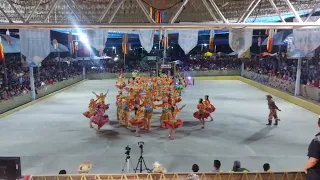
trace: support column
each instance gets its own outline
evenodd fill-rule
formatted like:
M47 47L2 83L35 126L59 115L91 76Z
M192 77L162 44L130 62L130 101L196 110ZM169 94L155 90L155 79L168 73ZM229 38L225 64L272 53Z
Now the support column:
M86 78L86 70L84 66L83 65L83 68L82 77L84 81Z
M32 100L36 100L35 86L34 77L34 70L33 72L34 68L31 66L29 66L29 70L30 82L31 94Z
M300 94L300 82L301 72L301 68L302 58L300 58L298 59L297 70L296 78L295 87L295 91L294 95L297 96L301 95Z
M243 77L244 69L244 62L242 62L240 72L241 77Z

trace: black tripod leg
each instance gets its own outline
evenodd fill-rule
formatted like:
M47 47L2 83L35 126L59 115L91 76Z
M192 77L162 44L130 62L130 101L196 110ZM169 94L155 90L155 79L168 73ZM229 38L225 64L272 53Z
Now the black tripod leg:
M126 157L125 162L124 164L121 172L123 173L126 165L127 163L127 159Z
M140 162L140 158L142 157L139 157L138 162L135 169L135 173L138 169L139 164Z
M147 172L149 173L151 170L149 169L148 168L146 164L144 159L142 157L142 161L144 165ZM142 163L141 162L141 164L142 164Z

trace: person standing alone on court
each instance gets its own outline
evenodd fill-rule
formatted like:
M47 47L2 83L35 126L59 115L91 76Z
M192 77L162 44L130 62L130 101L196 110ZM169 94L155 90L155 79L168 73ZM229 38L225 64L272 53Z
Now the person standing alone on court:
M314 138L311 142L308 148L308 157L309 157L304 168L304 170L306 174L307 180L319 180L320 178L320 161L319 163L320 155L320 133L317 133ZM318 126L320 129L320 117L319 115L318 122Z
M279 117L278 119L277 111L281 111L276 105L274 101L273 102L273 97L270 95L265 96L267 97L267 99L269 111L268 124L265 125L271 125L272 123L272 119L274 118L275 120L275 124L273 124L277 126L278 125L278 121L280 121Z

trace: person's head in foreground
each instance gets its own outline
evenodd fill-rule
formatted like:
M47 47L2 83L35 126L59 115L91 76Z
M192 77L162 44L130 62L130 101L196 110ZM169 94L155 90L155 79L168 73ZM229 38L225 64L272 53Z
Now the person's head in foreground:
M220 170L221 164L222 163L218 160L214 160L214 164L213 165L215 169L216 170Z
M265 163L263 166L264 172L268 172L270 170L270 166L269 163Z
M192 169L193 172L198 172L199 170L199 166L197 164L193 164Z
M67 174L66 170L61 170L60 169L59 174Z

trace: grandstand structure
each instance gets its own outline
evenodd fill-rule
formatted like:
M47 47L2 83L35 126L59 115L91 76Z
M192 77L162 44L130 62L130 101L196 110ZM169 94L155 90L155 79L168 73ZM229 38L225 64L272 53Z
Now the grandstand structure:
M275 28L280 29L305 28L310 28L320 26L320 23L303 22L298 14L307 12L311 15L316 11L319 5L320 0L312 0L308 1L304 0L264 0L252 0L248 1L244 0L145 0L2 0L0 6L1 15L0 19L1 23L0 28L6 29L29 28L88 28L125 29L219 29L238 28L261 29ZM263 16L271 16L273 15L279 16L280 22L274 23L255 23L255 18ZM150 7L164 12L161 23L156 23L150 16ZM297 22L285 22L284 15L290 13L297 19Z

